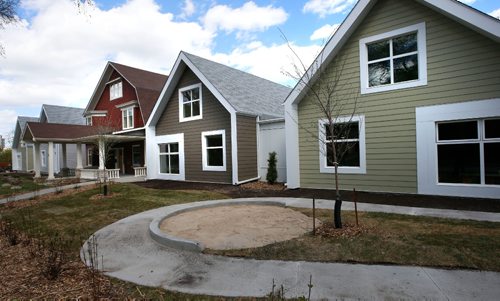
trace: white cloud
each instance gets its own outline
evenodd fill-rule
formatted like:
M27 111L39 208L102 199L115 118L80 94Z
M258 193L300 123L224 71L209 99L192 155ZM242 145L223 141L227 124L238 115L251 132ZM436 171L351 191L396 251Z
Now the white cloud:
M327 24L315 30L311 36L310 35L310 40L325 40L331 37L336 31L340 25L341 24L335 24L331 25Z
M459 1L469 5L473 4L473 3L477 1L475 0L457 0Z
M71 1L59 0L33 1L23 2L25 6L34 11L35 15L29 24L25 19L21 24L9 26L0 33L0 38L6 49L7 59L0 59L0 108L22 108L27 105L36 106L45 103L85 107L105 65L106 61L110 60L153 71L168 73L180 50L184 50L203 55L209 53L214 35L195 22L175 22L173 14L160 12L159 6L152 0L131 0L118 7L106 11L95 8L89 17L78 13Z
M192 0L184 0L184 4L182 8L182 12L180 16L182 19L189 17L194 14L196 8Z
M500 8L498 9L497 9L489 13L489 15L490 15L498 19L500 19Z
M257 6L254 2L250 1L245 3L242 7L234 9L226 5L218 5L211 7L203 18L204 27L213 32L217 31L218 29L223 30L229 33L235 31L262 31L272 26L284 23L287 19L288 15L283 8L276 8L271 5L263 7Z
M0 120L3 122L0 122L0 136L2 136L2 138L6 139L6 143L8 143L8 139L11 133L14 129L15 123L17 119L17 113L13 110L0 110Z
M303 6L303 12L309 12L317 14L321 17L325 17L327 15L347 12L356 1L357 0L310 0Z
M210 58L221 63L282 84L292 87L296 83L293 79L285 74L288 73L294 74L294 65L299 66L300 63L289 48L286 43L266 46L259 42L253 42L234 49L230 54L218 53ZM291 43L291 46L305 66L309 66L320 50L320 46L316 45L304 46L299 46Z

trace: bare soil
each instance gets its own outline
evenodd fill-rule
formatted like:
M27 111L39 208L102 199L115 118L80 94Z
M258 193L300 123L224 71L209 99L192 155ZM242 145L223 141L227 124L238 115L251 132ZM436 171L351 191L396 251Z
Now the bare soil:
M223 250L261 247L272 243L284 241L295 238L312 231L312 218L292 209L275 206L253 205L232 205L206 208L185 212L166 219L161 223L160 228L163 232L179 237L194 240L200 242L206 247L212 249ZM318 219L316 224L322 223Z
M264 186L269 184L262 183L254 184L250 183L237 186L225 184L159 180L148 180L150 181L136 183L134 184L144 187L157 189L180 190L200 190L215 191L226 195L231 198L262 197L295 197L300 198L335 199L335 193L333 190L321 189L309 189L305 188L297 189L265 189ZM367 192L357 192L357 201L361 203L369 203L389 205L430 208L493 212L500 212L500 199L492 199L470 198L439 196L408 194ZM353 201L353 191L341 191L342 199L346 201Z

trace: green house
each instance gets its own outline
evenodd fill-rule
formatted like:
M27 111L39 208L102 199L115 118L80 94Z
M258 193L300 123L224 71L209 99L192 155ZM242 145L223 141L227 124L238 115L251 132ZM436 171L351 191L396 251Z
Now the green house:
M500 198L500 21L457 1L450 0L360 0L325 46L323 50L285 101L287 165L287 182L289 188L311 188L334 189L334 168L329 159L330 152L324 150L329 143L351 143L347 158L339 161L340 187L365 191ZM315 93L325 93L323 89L333 89L333 97L342 109L332 120L341 126L347 123L353 129L347 137L329 137L325 132L325 115L318 105Z

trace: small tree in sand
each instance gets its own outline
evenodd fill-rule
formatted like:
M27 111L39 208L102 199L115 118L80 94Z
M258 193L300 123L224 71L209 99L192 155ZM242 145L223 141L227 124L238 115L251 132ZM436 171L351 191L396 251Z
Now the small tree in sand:
M295 63L292 63L292 71L283 73L296 81L296 89L305 92L304 97L314 104L321 116L321 121L312 126L300 124L298 120L294 120L305 132L319 142L322 155L326 158L326 166L334 168L335 193L336 193L334 209L334 224L336 228L342 228L341 215L341 209L342 203L339 186L339 166L348 166L357 159L351 151L358 143L350 141L352 136L356 135L360 121L352 122L358 108L357 98L359 93L357 88L353 88L351 83L342 80L345 63L345 59L337 58L328 64L324 61L324 49L308 68L283 34L286 42L293 55Z

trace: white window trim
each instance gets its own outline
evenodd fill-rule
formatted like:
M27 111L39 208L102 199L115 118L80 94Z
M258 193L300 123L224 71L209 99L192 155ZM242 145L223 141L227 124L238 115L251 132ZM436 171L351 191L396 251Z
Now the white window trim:
M355 115L353 116L344 116L336 118L334 122L337 123L354 122L358 122L359 128L359 143L360 167L354 167L338 166L338 172L342 174L366 174L366 155L365 132L365 120L364 115ZM326 146L324 142L326 141L326 134L323 129L324 125L328 123L328 120L324 119L318 120L319 153L319 157L320 173L334 173L336 169L332 166L327 166L326 151Z
M46 167L47 165L46 151L45 150L41 150L40 154L41 156L41 165L42 167Z
M183 122L195 120L202 119L203 111L202 85L203 84L200 83L192 85L186 87L180 88L178 93L179 103L179 122ZM183 103L182 92L193 89L195 89L196 88L200 89L199 90L199 104L200 114L196 116L186 117L184 117L184 108Z
M178 146L178 151L176 152L171 152L169 151L165 152L161 152L159 149L159 157L163 155L165 155L168 157L169 161L169 166L171 166L170 161L170 155L178 155L180 161L180 154L179 143L177 142L169 142L167 143L160 143L156 146L158 146L158 149L161 144L177 144ZM161 170L161 165L159 168L159 173L163 175L177 175L180 173L180 169L179 168L179 173L166 172L162 173ZM179 160L179 164L180 166L180 162ZM159 161L160 163L160 160Z
M116 99L123 97L123 81L118 81L110 84L109 87L110 101ZM113 92L113 87L119 87L119 90L116 91L120 93L116 93L116 96Z
M425 21L421 23L417 24L369 37L360 39L359 43L360 59L360 78L361 94L365 94L388 91L427 85L427 80L426 31ZM418 80L409 81L372 87L369 87L368 66L368 61L367 44L378 41L388 39L409 33L412 32L417 32L417 44L419 72L419 76Z
M418 194L448 195L453 196L474 197L497 198L500 193L500 185L447 183L438 183L437 149L436 136L436 122L441 122L457 120L476 119L483 119L500 116L500 98L493 99L450 104L436 105L416 108L417 161Z
M203 171L226 171L226 145L225 130L218 130L214 131L201 132L202 146L202 159ZM206 137L208 136L212 136L215 135L222 135L222 139L223 161L223 166L208 166L207 162L208 160L207 156L207 152Z
M126 107L121 109L122 113L122 128L123 130L132 129L134 128L134 110L135 106L129 106L131 107ZM127 112L131 112L132 121L131 124L128 124L128 116ZM126 120L126 124L124 123L124 119L125 115L127 117Z
M91 126L92 124L92 116L87 116L86 119L86 125L87 125Z
M90 147L88 148L87 149L87 166L92 166L93 150L94 149Z
M156 168L155 177L159 179L176 180L182 181L185 180L185 169L184 162L185 158L184 147L184 135L183 133L177 134L157 136L152 136L150 140L146 139L147 142L148 168L149 171L149 166ZM160 173L160 163L159 156L160 154L158 145L167 143L178 143L179 147L179 174L170 174ZM149 164L153 162L157 163L150 165ZM151 154L155 157L150 157Z

